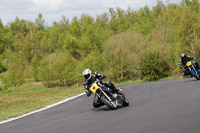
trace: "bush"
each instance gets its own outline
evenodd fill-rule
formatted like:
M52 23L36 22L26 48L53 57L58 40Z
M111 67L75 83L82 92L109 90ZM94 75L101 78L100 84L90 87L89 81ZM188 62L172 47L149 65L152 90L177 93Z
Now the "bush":
M2 59L0 55L0 73L4 72L6 69L2 62Z
M25 79L28 79L31 74L29 70L29 66L27 62L26 62L24 58L19 56L13 55L11 59L9 60L9 64L7 69L8 69L5 73L2 79L3 86L3 90L9 89L8 88L11 86L17 86L22 84L25 83Z
M145 80L149 81L153 81L158 79L161 78L168 76L169 72L167 71L169 71L169 67L168 66L167 61L164 60L158 56L151 52L146 52L144 56L144 60L141 67L143 74Z
M43 78L39 76L41 76L40 71L40 67L41 63L40 63L43 58L44 55L40 52L38 51L36 51L31 61L31 69L33 78L37 83L37 81L41 81L42 79Z
M87 68L91 69L93 71L103 72L106 64L106 61L103 55L98 51L94 50L93 52L84 59L83 59L82 63L83 62L82 64L83 70Z
M140 69L143 55L145 47L145 40L142 35L137 33L132 32L128 32L126 33L122 33L112 37L104 46L104 56L106 57L107 65L106 69L107 68L110 74L111 78L115 80L120 81L126 80L132 78L141 77L141 73Z
M76 70L76 63L75 59L68 54L63 52L58 52L60 53L54 53L47 56L41 61L39 71L40 69L40 77L41 77L44 84L45 85L49 87L58 86L69 86L73 84L76 80L76 75L74 75L74 73Z

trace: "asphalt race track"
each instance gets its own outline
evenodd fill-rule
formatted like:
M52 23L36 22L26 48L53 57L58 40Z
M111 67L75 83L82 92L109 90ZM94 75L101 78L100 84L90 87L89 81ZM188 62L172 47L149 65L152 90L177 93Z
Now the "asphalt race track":
M72 100L44 111L10 122L0 125L0 133L200 133L200 82L192 78L184 79L165 81L146 83L124 86L122 88L130 102L130 106L113 111L104 106L98 109L94 109L92 106L93 95L89 98L85 95Z

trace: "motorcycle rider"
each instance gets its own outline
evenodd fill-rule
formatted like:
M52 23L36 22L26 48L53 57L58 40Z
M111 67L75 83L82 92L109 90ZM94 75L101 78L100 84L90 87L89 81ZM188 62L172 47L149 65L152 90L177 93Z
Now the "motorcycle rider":
M184 53L181 53L180 57L181 56L180 68L184 69L183 70L184 75L189 75L191 77L193 76L191 75L189 70L187 66L186 67L186 63L192 60L194 60L195 62L196 58L197 57L192 57L188 56ZM197 70L198 69L199 71L199 65L196 61L194 64Z
M84 84L86 95L89 97L91 94L90 88L95 81L99 80L99 81L105 86L101 88L105 91L109 91L113 92L112 91L117 93L119 94L123 94L123 91L119 88L118 88L111 82L110 81L105 83L102 82L103 79L106 78L106 75L98 72L91 73L93 72L89 69L85 69L83 72L83 76L85 77L85 80L83 84ZM100 98L95 95L93 103L93 106L96 108L100 107L100 106L104 105L104 104L100 102Z

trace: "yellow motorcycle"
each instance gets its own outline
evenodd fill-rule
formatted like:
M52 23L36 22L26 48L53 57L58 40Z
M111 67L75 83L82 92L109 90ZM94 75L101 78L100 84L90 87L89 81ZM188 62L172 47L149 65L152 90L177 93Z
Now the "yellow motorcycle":
M129 102L127 98L125 96L123 92L123 94L119 94L109 91L105 91L102 89L104 86L101 82L97 81L95 82L94 82L90 88L90 89L94 94L100 98L101 102L102 102L109 108L113 110L115 110L120 107L127 106L129 106Z

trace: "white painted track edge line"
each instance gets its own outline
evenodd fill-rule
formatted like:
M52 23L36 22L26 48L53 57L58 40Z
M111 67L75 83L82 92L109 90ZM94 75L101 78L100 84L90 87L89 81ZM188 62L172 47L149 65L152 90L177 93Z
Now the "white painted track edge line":
M30 112L21 116L11 118L7 120L0 121L0 125L6 123L13 121L18 119L23 118L30 115L43 111L56 106L71 100L79 97L85 94L86 93L81 93L81 94L71 97L68 98L61 101L55 103L47 106L43 108L36 110Z

